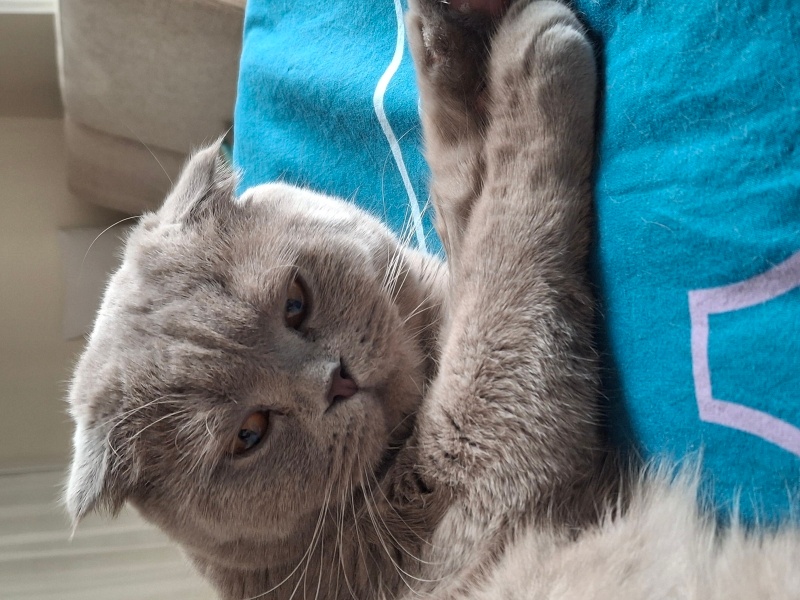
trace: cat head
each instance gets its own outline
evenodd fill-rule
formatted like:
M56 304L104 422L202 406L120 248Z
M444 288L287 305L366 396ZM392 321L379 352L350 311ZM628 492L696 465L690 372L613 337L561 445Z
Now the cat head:
M77 365L68 399L75 425L73 461L65 501L75 523L95 508L115 513L127 500L194 552L229 556L232 561L248 560L253 546L274 544L316 519L323 505L338 502L381 470L395 445L408 436L431 365L419 331L434 326L435 310L419 310L431 298L438 263L402 246L383 225L351 204L287 185L273 184L253 188L236 198L234 176L213 146L194 155L159 212L144 215L128 238L121 267L111 279L85 351Z

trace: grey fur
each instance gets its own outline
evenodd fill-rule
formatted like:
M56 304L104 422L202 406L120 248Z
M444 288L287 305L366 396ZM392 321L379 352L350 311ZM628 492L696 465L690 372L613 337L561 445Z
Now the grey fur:
M123 264L110 283L89 344L77 368L69 397L76 428L74 457L66 504L75 522L94 509L116 511L127 501L174 538L224 599L272 597L367 598L427 595L438 598L585 598L596 589L600 598L653 598L611 568L621 562L642 581L652 566L641 549L658 546L634 525L656 519L671 499L686 528L671 528L676 537L703 547L715 534L695 507L691 482L670 486L664 477L645 478L625 502L606 513L597 405L598 377L592 341L592 301L585 273L589 239L596 75L593 52L577 19L564 5L549 1L517 1L506 11L464 19L436 0L412 0L407 23L423 101L423 119L437 224L448 253L447 265L403 245L381 223L345 202L280 184L257 186L235 199L235 180L213 146L195 155L160 211L144 216L128 241ZM243 418L257 407L271 412L271 433L251 454L233 458L227 449ZM297 273L307 282L312 311L299 333L283 321L286 288ZM335 406L328 400L331 371L344 363L361 390ZM751 546L782 544L797 556L798 532L789 529L783 538L756 539ZM793 589L785 570L777 570L780 593ZM691 574L676 571L674 577L689 591ZM594 559L590 580L575 571ZM674 564L684 564L688 556L675 551Z

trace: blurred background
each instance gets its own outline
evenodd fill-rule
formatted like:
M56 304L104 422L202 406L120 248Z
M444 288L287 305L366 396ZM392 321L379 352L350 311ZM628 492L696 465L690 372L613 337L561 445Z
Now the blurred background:
M59 501L70 453L71 427L64 400L71 371L89 330L105 279L116 263L120 237L130 217L157 205L168 191L188 152L231 129L245 0L0 0L0 307L0 599L51 599L212 597L176 549L129 510L114 522L91 517L74 534Z

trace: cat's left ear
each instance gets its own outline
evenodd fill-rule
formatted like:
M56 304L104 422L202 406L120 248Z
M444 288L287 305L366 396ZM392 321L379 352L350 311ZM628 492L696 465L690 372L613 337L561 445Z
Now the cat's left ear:
M237 181L236 175L222 149L223 138L219 138L216 142L194 154L185 165L178 181L158 212L160 217L170 222L181 223L195 223L210 217L224 217L232 208L235 197Z
M65 495L65 503L74 527L88 514L96 510L114 515L119 512L126 500L131 486L125 483L128 478L123 473L130 474L131 469L123 469L121 457L115 455L111 447L107 428L99 424L94 427L78 422L73 438L74 453Z

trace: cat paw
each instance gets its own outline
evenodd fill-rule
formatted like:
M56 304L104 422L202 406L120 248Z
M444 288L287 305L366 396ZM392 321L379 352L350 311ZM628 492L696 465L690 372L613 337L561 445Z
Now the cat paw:
M493 38L488 67L489 127L486 131L486 177L501 180L504 174L529 171L534 164L539 164L536 171L542 178L555 174L577 181L587 181L591 170L594 142L594 119L597 75L593 48L588 40L585 28L567 5L553 0L521 0L512 5L502 19Z
M503 106L523 94L529 102L548 101L553 113L560 112L559 107L588 99L593 105L596 74L593 50L586 36L585 29L568 6L556 0L517 1L506 13L499 25L493 39L490 63L488 67L492 100L498 107L498 112L504 112L508 109L514 110L514 106ZM584 86L586 93L579 93Z
M499 18L508 4L507 0L410 0L410 9L407 17L410 47L415 61L423 103L437 103L446 107L469 112L481 110L481 95L485 85L485 70L491 36Z
M510 0L409 0L407 23L409 42L414 60L421 103L421 117L425 135L426 155L432 174L430 190L436 216L437 229L449 256L457 255L460 245L460 234L465 228L473 202L480 193L483 179L483 156L484 134L487 124L486 80L492 34Z

